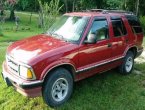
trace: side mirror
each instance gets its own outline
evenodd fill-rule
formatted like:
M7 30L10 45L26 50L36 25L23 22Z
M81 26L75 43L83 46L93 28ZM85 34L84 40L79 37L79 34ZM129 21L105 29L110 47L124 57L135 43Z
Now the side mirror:
M89 34L87 40L84 41L85 44L95 44L97 39L96 40L96 35L94 33L90 33L92 34Z

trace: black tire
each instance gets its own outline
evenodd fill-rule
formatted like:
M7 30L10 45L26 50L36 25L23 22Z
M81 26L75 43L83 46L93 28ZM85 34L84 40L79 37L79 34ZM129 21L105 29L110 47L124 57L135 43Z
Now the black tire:
M127 75L131 73L133 69L134 65L134 56L133 52L129 51L128 51L123 61L122 65L119 66L119 70L120 74ZM127 62L129 59L131 63L132 62L132 66L130 68L128 67L130 69L127 69ZM131 60L132 58L132 61Z
M43 98L47 105L51 106L52 107L56 107L61 105L67 101L70 97L72 93L73 89L73 80L72 76L69 71L63 68L59 68L55 70L50 73L50 74L45 81L43 88L42 93ZM64 95L60 95L61 96L65 95L64 96L64 98L60 98L59 95L58 94L61 93ZM67 88L66 91L68 92L65 92L65 89L63 91L63 88L65 88L65 87ZM61 83L59 82L62 82L62 84ZM58 95L53 95L56 94ZM63 84L63 86L62 88L62 86ZM60 100L61 99L63 100Z

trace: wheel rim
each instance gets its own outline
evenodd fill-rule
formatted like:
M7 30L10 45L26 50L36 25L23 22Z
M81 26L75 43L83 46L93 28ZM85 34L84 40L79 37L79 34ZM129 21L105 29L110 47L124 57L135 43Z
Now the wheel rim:
M54 100L58 102L64 100L62 99L66 99L65 98L68 93L68 81L67 80L63 78L59 78L59 79L55 81L52 87L52 92L51 90L52 97Z
M126 62L125 67L127 72L130 72L132 68L133 64L133 58L131 57L129 57Z

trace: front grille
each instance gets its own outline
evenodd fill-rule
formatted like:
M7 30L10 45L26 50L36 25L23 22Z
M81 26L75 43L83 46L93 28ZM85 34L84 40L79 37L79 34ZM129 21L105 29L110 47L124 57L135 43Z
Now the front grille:
M19 65L14 61L15 60L7 56L6 59L8 69L12 72L18 74L19 72Z

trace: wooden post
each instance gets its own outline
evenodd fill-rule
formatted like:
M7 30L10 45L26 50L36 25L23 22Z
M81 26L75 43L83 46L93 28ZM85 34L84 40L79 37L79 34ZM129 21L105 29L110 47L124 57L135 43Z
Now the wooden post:
M15 17L16 30L17 31L18 31L19 25L19 20L20 20L18 16Z

